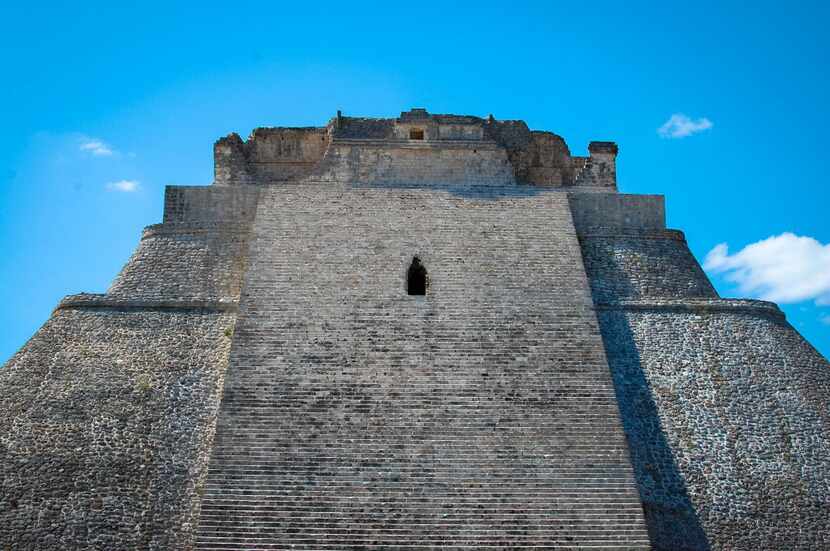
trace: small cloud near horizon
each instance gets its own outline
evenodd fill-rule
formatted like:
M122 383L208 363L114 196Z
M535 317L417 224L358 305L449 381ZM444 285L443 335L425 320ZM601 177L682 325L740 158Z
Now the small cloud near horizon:
M794 303L811 300L818 305L830 305L830 244L823 244L811 237L800 236L787 232L750 244L730 256L727 243L717 244L706 256L703 267L708 272L722 275L727 281L737 284L739 291L749 296L780 303Z
M114 150L107 144L101 140L97 139L92 139L86 138L80 143L80 151L88 152L95 156L111 156L114 154Z
M656 130L662 138L675 139L685 138L692 135L712 128L713 124L708 118L704 117L694 120L682 113L675 113L660 127Z
M133 180L122 180L106 184L106 189L109 191L114 191L128 193L135 192L140 189L140 182Z

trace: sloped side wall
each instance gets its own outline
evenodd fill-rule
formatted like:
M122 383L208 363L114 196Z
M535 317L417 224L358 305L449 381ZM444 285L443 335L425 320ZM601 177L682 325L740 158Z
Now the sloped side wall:
M19 550L186 549L190 542L197 491L204 478L235 315L226 313L187 312L97 309L60 309L0 371L0 537L0 548Z
M656 309L649 311L601 310L599 317L653 543L657 551L704 550L830 549L830 364L781 318L760 312L719 310L681 311L677 309Z
M165 194L164 223L145 227L139 246L113 282L106 295L112 299L156 301L183 300L188 301L220 301L228 303L238 301L247 260L250 227L256 213L259 190L252 186L239 185L234 187L218 186L167 186Z
M206 469L247 256L249 225L256 210L256 192L242 186L238 188L167 188L164 224L148 227L141 243L106 295L69 296L29 343L0 370L0 525L0 549L51 550L189 549L191 545L194 518L198 515L199 491Z
M168 223L148 227L145 231L139 246L116 278L108 291L110 297L151 300L176 299L187 299L235 301L239 298L249 241L249 227L240 224Z
M619 229L604 229L600 228L580 235L583 258L594 298L597 303L605 303L649 297L669 297L712 298L717 297L717 293L689 249L682 232L667 230L635 231Z
M744 300L721 300L691 253L681 232L662 229L662 198L570 194L583 255L622 414L650 534L656 551L830 549L830 370L830 365L785 321L782 313L773 304Z

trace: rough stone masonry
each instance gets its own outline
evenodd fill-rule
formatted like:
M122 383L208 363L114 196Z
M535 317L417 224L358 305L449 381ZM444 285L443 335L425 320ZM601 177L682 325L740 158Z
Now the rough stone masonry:
M69 295L28 343L0 371L0 550L424 550L429 549L762 550L830 548L830 364L791 327L774 303L719 298L678 231L665 228L663 197L619 194L616 182L616 144L592 141L586 157L573 156L561 136L530 130L524 122L431 113L413 108L393 120L336 116L322 128L258 128L244 141L234 133L215 142L215 181L210 187L167 187L163 223L146 228L138 249L105 294Z

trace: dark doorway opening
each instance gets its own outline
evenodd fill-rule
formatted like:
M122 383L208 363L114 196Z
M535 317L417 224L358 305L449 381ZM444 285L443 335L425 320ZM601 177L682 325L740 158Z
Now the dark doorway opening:
M424 130L422 129L410 129L410 131L409 135L411 140L424 140Z
M428 282L428 277L426 268L423 265L418 257L414 257L407 273L407 291L409 295L425 295Z

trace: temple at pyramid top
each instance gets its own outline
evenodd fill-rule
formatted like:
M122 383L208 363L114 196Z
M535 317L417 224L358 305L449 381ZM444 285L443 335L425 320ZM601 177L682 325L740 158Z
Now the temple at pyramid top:
M616 143L595 141L588 146L589 156L573 156L563 138L551 132L531 130L522 120L497 120L491 115L486 118L465 115L431 114L421 107L400 113L399 118L361 118L344 116L339 112L324 127L271 127L255 129L245 142L236 132L218 140L214 146L215 182L220 185L281 183L286 182L361 182L367 184L392 184L405 182L409 185L529 185L551 187L566 187L574 191L616 191Z

